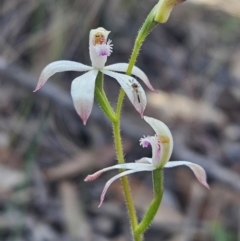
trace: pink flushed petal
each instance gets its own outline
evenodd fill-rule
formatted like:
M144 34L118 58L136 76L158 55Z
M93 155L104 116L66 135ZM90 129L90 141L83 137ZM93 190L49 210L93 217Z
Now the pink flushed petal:
M152 92L156 92L154 88L152 86L148 78L144 72L139 68L135 66L134 66L131 74L136 76L141 79ZM126 63L117 63L105 67L105 69L113 71L124 72L126 72L128 67L128 64Z
M117 179L123 176L133 173L143 171L151 171L155 169L156 168L152 165L150 160L146 160L146 162L134 163L129 163L119 164L102 169L98 171L93 174L89 175L85 178L85 181L92 181L96 179L104 172L115 169L129 169L129 170L122 172L117 175L113 177L106 183L102 193L101 195L99 207L101 206L104 200L105 196L106 193L110 185Z
M105 70L105 68L100 71L106 75L110 76L118 81L122 88L125 92L131 102L140 115L143 117L143 113L146 107L147 101L146 95L144 90L140 84L138 83L136 79L130 76L123 74L122 74L107 70Z
M71 87L71 95L73 100L74 106L78 114L81 118L84 124L85 125L91 113L93 105L94 98L95 82L98 71L96 70L92 70L88 72L77 78L73 80Z
M184 165L188 166L193 172L198 181L204 186L208 189L210 189L210 188L207 182L207 178L205 170L200 166L194 163L185 161L170 161L172 162L168 162L164 167L169 168Z
M140 147L141 146L144 148L148 147L150 145L149 136L145 136L139 140L140 143Z
M98 44L95 46L94 47L95 50L98 56L107 56L109 57L111 55L112 51L112 47L113 45L111 44L111 40L107 40L109 41L106 43Z
M93 174L88 175L84 180L85 182L92 181L93 181L99 177L104 171L100 170L101 171L96 172Z
M39 90L47 81L50 77L56 73L60 72L69 71L88 71L92 69L92 67L77 62L71 61L67 61L63 60L61 61L56 61L49 64L44 68L41 74L36 87L34 91L32 92L35 92Z
M150 164L149 166L148 164L152 162L147 162L143 164L143 163L138 164L134 163L127 163L114 165L106 168L104 168L94 173L87 176L84 180L85 181L92 181L96 179L103 173L107 171L113 170L116 169L122 170L124 169L135 170L139 170L139 171L152 169Z
M140 145L144 148L149 146L149 144L151 145L152 149L152 162L154 166L158 166L159 162L160 162L161 154L161 148L160 143L157 136L155 134L154 136L150 136L144 137L140 139Z
M38 83L34 91L32 92L37 92L38 90L42 88L42 87L45 83L47 81L44 81L44 79L40 77L38 81Z
M100 198L100 202L98 208L101 207L102 203L103 204L105 197L105 195L108 189L113 182L119 178L123 177L123 176L131 174L136 172L145 171L143 170L127 170L129 171L125 171L115 176L108 181L105 185Z

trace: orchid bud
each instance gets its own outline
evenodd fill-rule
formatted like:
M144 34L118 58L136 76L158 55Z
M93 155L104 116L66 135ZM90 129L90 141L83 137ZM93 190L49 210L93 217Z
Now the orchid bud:
M156 6L155 12L155 16L154 21L158 22L159 23L165 23L167 21L174 6L183 2L187 0L160 0Z

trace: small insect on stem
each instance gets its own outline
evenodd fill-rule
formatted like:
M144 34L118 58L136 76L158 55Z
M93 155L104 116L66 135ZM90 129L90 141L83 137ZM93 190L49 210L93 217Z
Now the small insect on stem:
M132 79L130 80L129 80L131 84L131 86L137 97L138 101L138 103L141 103L140 96L139 91L140 93L139 88L139 86L136 82L135 84L133 79Z

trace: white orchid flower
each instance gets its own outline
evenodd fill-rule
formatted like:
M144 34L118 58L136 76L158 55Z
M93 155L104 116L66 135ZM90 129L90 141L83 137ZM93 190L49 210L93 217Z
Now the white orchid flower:
M154 136L150 136L144 137L140 139L140 146L145 147L151 145L152 149L152 158L145 157L138 160L134 163L130 163L120 164L109 167L102 169L91 175L88 175L85 179L85 181L92 181L99 177L102 173L114 169L128 169L120 173L113 177L106 183L101 195L99 207L101 206L104 200L105 195L110 185L117 179L121 177L132 173L144 171L152 171L157 169L168 168L184 165L188 166L193 172L199 182L207 188L209 188L206 179L206 174L203 168L200 166L191 162L183 161L174 161L168 162L172 153L173 147L173 140L172 135L168 127L162 122L156 119L150 117L144 116L144 120L153 128L156 134Z
M51 63L44 68L41 74L36 88L34 92L39 90L51 76L58 72L69 71L89 71L73 80L71 87L71 94L76 111L82 119L85 125L92 110L94 97L95 82L99 71L106 75L110 76L116 79L123 89L131 102L142 117L146 105L147 99L144 91L142 87L135 78L127 75L114 72L115 71L126 72L128 65L127 63L119 63L106 66L105 65L107 58L112 52L112 47L111 40L106 41L110 32L100 27L90 31L89 44L89 50L92 66L88 66L77 62L64 60ZM143 81L151 91L155 91L144 72L134 65L132 73Z

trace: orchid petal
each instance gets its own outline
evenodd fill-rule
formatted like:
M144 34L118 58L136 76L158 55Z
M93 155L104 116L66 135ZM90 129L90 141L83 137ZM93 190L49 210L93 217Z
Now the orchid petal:
M77 62L71 61L67 61L64 60L60 61L56 61L49 64L44 68L41 74L39 79L35 90L33 91L35 92L39 90L46 82L51 76L58 72L71 71L88 71L94 68L90 67L92 66L88 66Z
M139 163L152 164L152 158L151 158L144 157L140 159L135 161L135 163Z
M150 117L144 116L144 120L153 128L156 133L159 142L161 147L161 151L160 158L159 160L153 160L153 164L158 166L159 167L163 167L169 160L172 153L173 147L173 140L172 135L168 127L162 122L161 121ZM155 153L153 156L157 157L159 153ZM158 151L157 147L156 149L152 151Z
M154 88L152 86L148 78L144 72L139 68L135 66L134 66L131 74L136 76L142 80L151 91L156 92ZM118 64L114 64L104 67L104 69L112 71L126 72L128 67L128 64L126 63L116 63Z
M109 180L108 181L105 185L100 198L100 202L98 207L100 207L102 204L104 200L105 196L106 193L110 185L117 179L123 176L138 172L143 171L141 170L127 170L129 171L125 171L121 173L120 173L117 175L113 177ZM144 170L147 171L151 171L149 170Z
M204 186L209 189L209 186L206 180L206 173L204 169L200 166L194 163L185 161L173 161L169 162L163 167L168 168L184 165L185 165L189 167L192 170L196 177L199 182Z
M110 170L117 169L127 169L139 171L150 171L154 169L151 165L144 163L140 164L136 163L125 163L123 164L119 164L105 168L102 169L92 174L87 176L84 180L85 181L92 181L96 179L103 173Z
M148 146L150 144L152 148L152 162L155 167L157 167L159 164L159 160L160 160L162 155L161 148L161 144L157 135L153 136L150 136L144 137L140 139L140 145L144 148Z
M142 116L145 109L146 108L147 100L145 92L141 85L138 83L136 79L127 75L114 72L108 70L102 69L101 72L116 79L123 89L131 102L134 106L135 108L140 114ZM134 84L136 88L132 88Z
M110 42L108 41L107 43L107 39L110 32L101 27L100 27L96 29L92 29L90 32L89 39L89 51L90 57L92 64L93 67L100 70L101 69L104 67L107 60L107 57L111 54L112 50L112 45L110 40Z
M77 112L82 119L84 124L85 125L90 114L91 113L94 99L94 94L96 75L97 77L98 71L96 70L92 70L74 79L71 86L71 95L73 100L74 106Z
M97 46L94 46L96 52L98 56L108 56L108 57L110 56L112 52L113 44L111 42L113 41L109 40L108 40L106 44L105 43L96 45Z
M149 136L145 137L147 136L145 136L139 140L140 144L140 146L142 146L144 148L149 147L147 146L151 145L150 141L149 140Z

